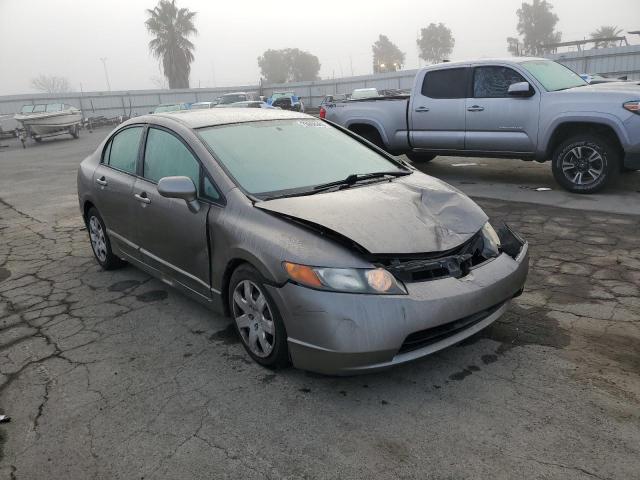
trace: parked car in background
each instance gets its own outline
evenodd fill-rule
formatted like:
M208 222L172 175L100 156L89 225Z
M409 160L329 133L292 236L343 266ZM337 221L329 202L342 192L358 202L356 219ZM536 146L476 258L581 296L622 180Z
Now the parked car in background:
M221 96L218 100L218 105L225 105L233 103L242 102L252 100L259 100L258 95L253 93L241 92L235 92L229 93Z
M286 110L290 110L294 111L303 112L305 111L304 105L301 98L297 96L294 92L275 92L267 101L267 103L272 106Z
M627 81L627 77L618 77L614 78L610 77L606 77L598 74L581 74L580 77L588 83L592 85L600 84L605 83L609 83L622 82Z
M114 269L127 261L232 318L242 344L257 364L277 368L291 361L296 367L328 374L353 374L383 369L428 355L465 339L491 324L507 311L511 299L521 293L528 273L528 245L505 225L495 230L480 207L459 191L410 167L343 129L299 112L213 109L205 111L144 116L129 120L112 132L80 166L77 179L80 210L96 260L105 269Z
M168 103L166 104L161 104L156 107L153 112L154 113L173 112L171 111L189 110L189 105L185 103Z
M561 64L545 59L524 57L501 60L483 60L433 65L418 71L411 95L378 98L325 105L320 111L320 116L345 127L393 154L406 154L413 162L426 162L441 154L452 155L518 158L543 162L551 159L554 177L561 186L574 193L592 193L601 190L620 170L640 170L640 88L636 85L615 83L590 86L578 75Z
M217 108L255 108L272 109L277 108L270 105L263 101L255 100L250 101L237 102L230 104L218 105Z
M190 105L190 109L207 109L212 108L217 104L214 102L197 102Z
M358 89L354 89L350 97L350 100L358 100L370 98L379 97L380 95L376 88L360 88Z
M350 97L350 94L335 94L331 95L326 95L320 103L320 106L327 104L345 101Z

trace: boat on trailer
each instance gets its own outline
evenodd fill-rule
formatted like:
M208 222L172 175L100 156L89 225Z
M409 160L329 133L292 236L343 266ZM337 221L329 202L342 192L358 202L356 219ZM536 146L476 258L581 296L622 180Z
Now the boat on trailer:
M37 143L43 138L57 135L68 134L72 135L74 138L78 138L80 126L82 121L82 114L80 110L70 105L62 103L53 103L51 104L44 104L26 105L22 107L21 112L14 116L15 120L21 123L24 129L26 136L33 138Z

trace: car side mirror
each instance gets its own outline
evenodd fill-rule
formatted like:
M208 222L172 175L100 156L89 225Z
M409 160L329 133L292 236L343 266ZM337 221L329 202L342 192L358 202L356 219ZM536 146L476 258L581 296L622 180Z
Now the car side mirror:
M196 188L193 182L189 177L183 176L162 177L158 183L157 188L160 195L167 198L183 199L187 204L190 211L196 214L200 209L200 205L197 199L197 193Z
M510 85L508 89L508 95L515 97L530 97L536 93L528 82L519 82Z

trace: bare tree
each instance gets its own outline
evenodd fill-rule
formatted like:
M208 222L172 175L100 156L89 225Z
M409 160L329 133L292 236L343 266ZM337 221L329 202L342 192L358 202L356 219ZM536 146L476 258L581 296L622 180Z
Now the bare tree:
M31 87L37 90L47 93L63 93L71 91L70 84L67 78L50 75L41 74L31 80Z

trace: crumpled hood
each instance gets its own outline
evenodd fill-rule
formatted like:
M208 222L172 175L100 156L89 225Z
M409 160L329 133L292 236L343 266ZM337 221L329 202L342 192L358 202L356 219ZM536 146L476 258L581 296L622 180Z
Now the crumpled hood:
M442 252L459 246L480 230L487 220L486 214L468 197L452 187L436 179L415 171L414 174L390 181L338 191L313 195L278 199L255 203L257 208L283 215L324 227L345 237L358 244L372 254L398 254Z

